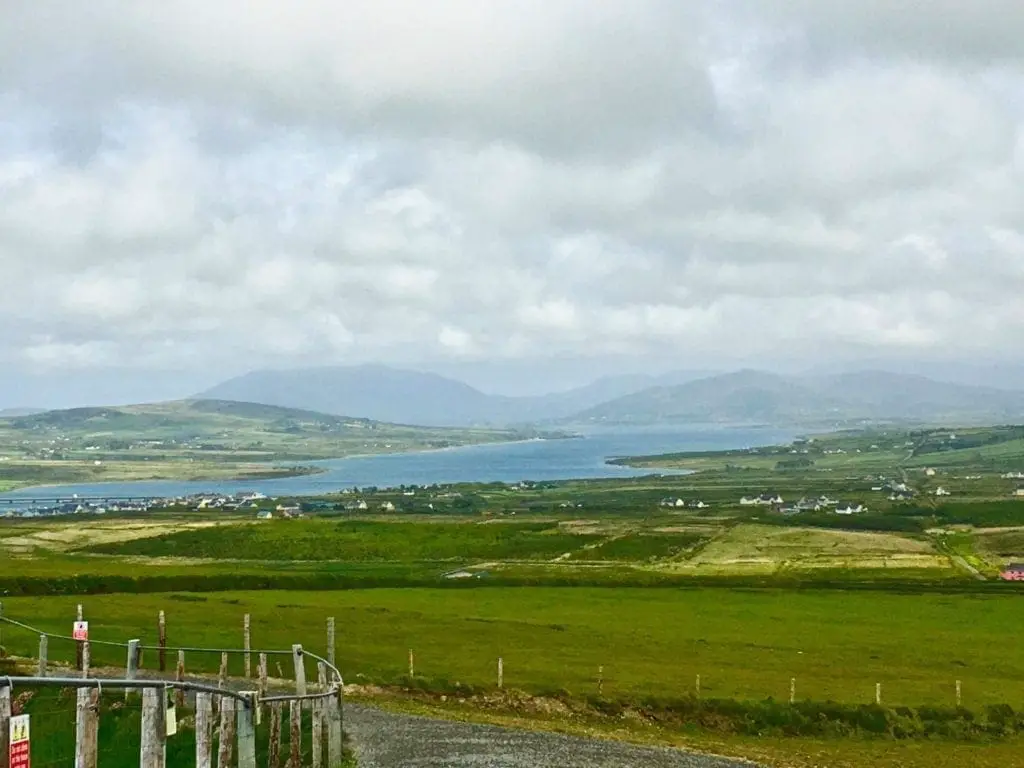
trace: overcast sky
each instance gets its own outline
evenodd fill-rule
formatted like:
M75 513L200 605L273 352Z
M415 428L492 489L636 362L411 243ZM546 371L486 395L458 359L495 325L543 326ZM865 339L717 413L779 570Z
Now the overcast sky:
M687 0L300 0L293 2L254 0L16 0L0 3L0 354L8 382L41 375L55 387L115 387L129 379L156 397L250 368L373 361L469 371L479 360L528 370L547 357L591 358L580 370L825 364L859 359L1024 359L1024 4L1017 0ZM8 386L0 405L34 403Z

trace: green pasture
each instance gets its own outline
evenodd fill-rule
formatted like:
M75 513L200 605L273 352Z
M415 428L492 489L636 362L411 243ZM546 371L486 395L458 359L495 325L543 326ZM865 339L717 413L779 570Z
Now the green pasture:
M325 618L336 616L338 631L337 659L348 682L397 681L407 673L408 650L416 652L416 674L438 680L493 687L498 657L503 657L506 685L537 693L564 689L576 694L595 693L599 666L603 668L607 696L685 696L693 691L696 675L701 675L701 693L707 697L752 700L788 696L790 679L795 677L798 698L853 703L873 702L876 682L882 684L884 702L891 705L953 705L956 679L962 680L966 707L995 703L1024 704L1024 649L1007 639L1018 620L1019 596L907 595L872 592L699 589L494 588L473 590L383 589L315 593L263 591L208 594L166 594L4 599L4 613L50 632L69 633L77 602L83 602L94 640L124 641L136 637L155 644L157 611L166 610L170 645L241 647L242 614L252 613L254 646L287 649L297 641L316 653L325 652ZM34 655L38 639L33 633L4 626L3 643L13 654ZM92 652L97 664L123 664L123 650L96 645ZM190 654L188 669L213 671L220 657ZM50 658L71 660L73 647L55 640L51 643ZM147 652L144 662L151 669L156 656Z

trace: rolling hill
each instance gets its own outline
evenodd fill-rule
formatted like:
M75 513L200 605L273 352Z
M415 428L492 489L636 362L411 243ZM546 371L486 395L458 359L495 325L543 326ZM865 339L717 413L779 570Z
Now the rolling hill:
M536 433L510 430L416 427L256 403L202 399L115 407L76 408L0 419L0 445L7 453L34 458L137 460L183 458L210 460L244 459L251 461L328 458L360 453L378 453L523 439Z

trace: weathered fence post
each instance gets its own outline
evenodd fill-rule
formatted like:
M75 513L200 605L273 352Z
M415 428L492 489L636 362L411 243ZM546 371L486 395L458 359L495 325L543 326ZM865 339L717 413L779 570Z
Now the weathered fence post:
M158 615L158 654L159 672L166 672L166 649L167 645L166 624L165 612L161 610Z
M327 620L327 661L333 666L335 666L335 618L330 616Z
M503 675L504 671L503 658L499 656L497 666L497 687L501 690L503 687Z
M875 700L876 705L881 705L882 699L882 687L881 683L876 683Z
M84 641L76 641L76 670L80 671L83 669L84 651ZM77 604L76 617L76 622L80 622L84 621L83 604Z
M268 768L280 768L280 756L282 721L282 707L281 703L276 701L271 703L270 728L268 750Z
M98 752L98 735L100 692L95 688L78 688L77 693L76 726L76 745L75 768L97 768Z
M955 684L956 692L956 704L957 708L960 708L962 704L962 684L960 680L956 680L956 686Z
M303 650L301 644L295 644L292 647L296 686L296 693L301 696L305 696L307 692Z
M697 674L695 680L695 696L699 699L701 695L701 678L700 674Z
M259 653L258 670L258 676L259 680L258 685L258 691L261 698L266 695L267 691L268 665L267 653Z
M163 689L147 688L142 691L142 725L140 755L140 768L164 768L166 760L165 749L167 735L166 714L166 706Z
M48 638L45 634L41 634L39 642L38 677L43 678L47 677L47 664L48 642Z
M219 735L218 768L231 768L235 735L235 699L228 697L221 696L220 707L220 726Z
M333 696L327 700L328 731L328 765L332 768L341 763L343 742L342 735L341 705L339 697Z
M11 710L11 687L0 684L0 768L7 768L9 765L9 741Z
M255 715L257 703L257 696L255 692L243 692L247 698L247 702L235 702L240 704L237 716L238 768L256 768L256 752Z
M790 684L790 688L789 703L794 705L796 696L796 678L791 678Z
M312 768L323 768L323 721L322 716L324 699L316 699L312 701L311 712L312 750L311 756L312 758Z
M135 680L137 676L139 654L140 640L136 639L131 639L128 644L126 666L126 679L131 680ZM125 688L125 700L129 698L132 689Z
M252 676L251 667L251 618L250 614L246 613L243 618L243 637L244 659L244 666L245 678L249 680Z
M598 696L603 695L604 677L604 669L603 665L599 665L598 672L598 678L597 682L598 692Z
M82 677L84 679L89 678L91 661L91 647L89 641L87 640L82 643L81 665Z
M196 744L196 768L212 768L212 733L213 729L212 694L205 692L198 692L196 696L195 722Z
M176 670L176 681L180 683L184 682L185 678L185 651L179 649ZM177 708L184 709L185 705L185 692L183 688L177 688L175 696L175 704Z
M289 768L302 768L301 761L301 729L302 701L293 699L289 703L290 727L290 747Z
M408 652L408 674L410 678L415 678L415 660L414 653L411 648Z

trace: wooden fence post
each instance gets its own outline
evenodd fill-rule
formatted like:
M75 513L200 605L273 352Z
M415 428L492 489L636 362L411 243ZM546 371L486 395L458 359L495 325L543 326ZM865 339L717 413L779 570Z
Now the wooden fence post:
M48 642L48 638L45 634L40 636L39 646L38 677L43 678L47 677L47 664Z
M316 699L312 701L311 712L312 750L311 756L312 758L312 768L323 768L323 721L322 717L323 707L323 699Z
M408 652L408 674L410 678L415 678L415 660L414 653L411 648Z
M307 692L303 650L301 644L295 644L292 647L296 686L296 693L301 696L305 696Z
M598 694L599 696L603 695L604 675L604 669L603 665L599 665L598 672L598 682L597 680Z
M335 618L330 616L327 620L327 661L333 666L335 666Z
M97 768L98 752L98 736L100 693L97 688L78 688L77 693L76 726L76 745L75 768Z
M137 676L140 640L136 639L131 639L128 644L126 666L126 679L131 680L135 680ZM125 689L125 700L129 698L132 689Z
M163 689L147 688L142 691L142 726L140 756L140 768L164 768L166 760L165 749L167 735L166 714L166 706Z
M266 653L259 653L258 672L258 676L259 680L258 685L258 691L261 698L265 696L267 692L268 664L268 658Z
M503 675L504 671L503 658L499 656L497 666L497 687L501 690L503 687Z
M176 681L180 683L185 681L185 651L179 649L176 670ZM186 696L185 691L181 688L177 688L175 696L175 704L177 708L184 709Z
M83 667L84 641L76 641L76 665L75 669L81 671ZM82 604L77 604L76 617L76 622L82 622L84 618L83 608Z
M881 705L882 701L882 687L881 683L876 683L875 700L876 705Z
M218 676L218 688L225 688L227 679L229 656L227 652L222 652L220 666Z
M11 687L4 685L0 685L0 768L6 768L9 764L9 741L11 710Z
M91 647L89 641L87 640L82 642L81 668L82 674L82 678L84 679L89 678L91 662Z
M268 751L268 768L280 768L281 733L282 729L282 706L280 702L271 702L270 729Z
M956 704L957 708L960 708L962 704L962 684L960 680L956 680L956 686L955 684L956 692Z
M698 673L695 679L695 696L699 699L701 695L701 677Z
M338 697L332 696L327 701L328 731L328 764L331 768L340 764L342 757L342 747L343 743L342 732L341 703Z
M158 652L159 672L166 672L166 649L167 643L165 611L161 610L158 615Z
M198 692L196 696L195 724L196 740L196 768L212 768L212 737L213 727L212 694L207 692Z
M257 698L255 692L245 692L248 701L239 705L237 716L238 768L256 768L255 714Z
M235 735L235 699L229 697L221 696L220 709L220 728L219 733L218 768L231 768Z
M796 696L796 678L791 678L790 684L790 688L789 703L794 705Z
M251 665L251 618L250 614L246 613L243 618L243 637L244 659L244 666L245 678L249 680L252 676Z
M289 703L290 727L290 749L289 768L302 768L301 759L301 727L302 701L292 699Z

